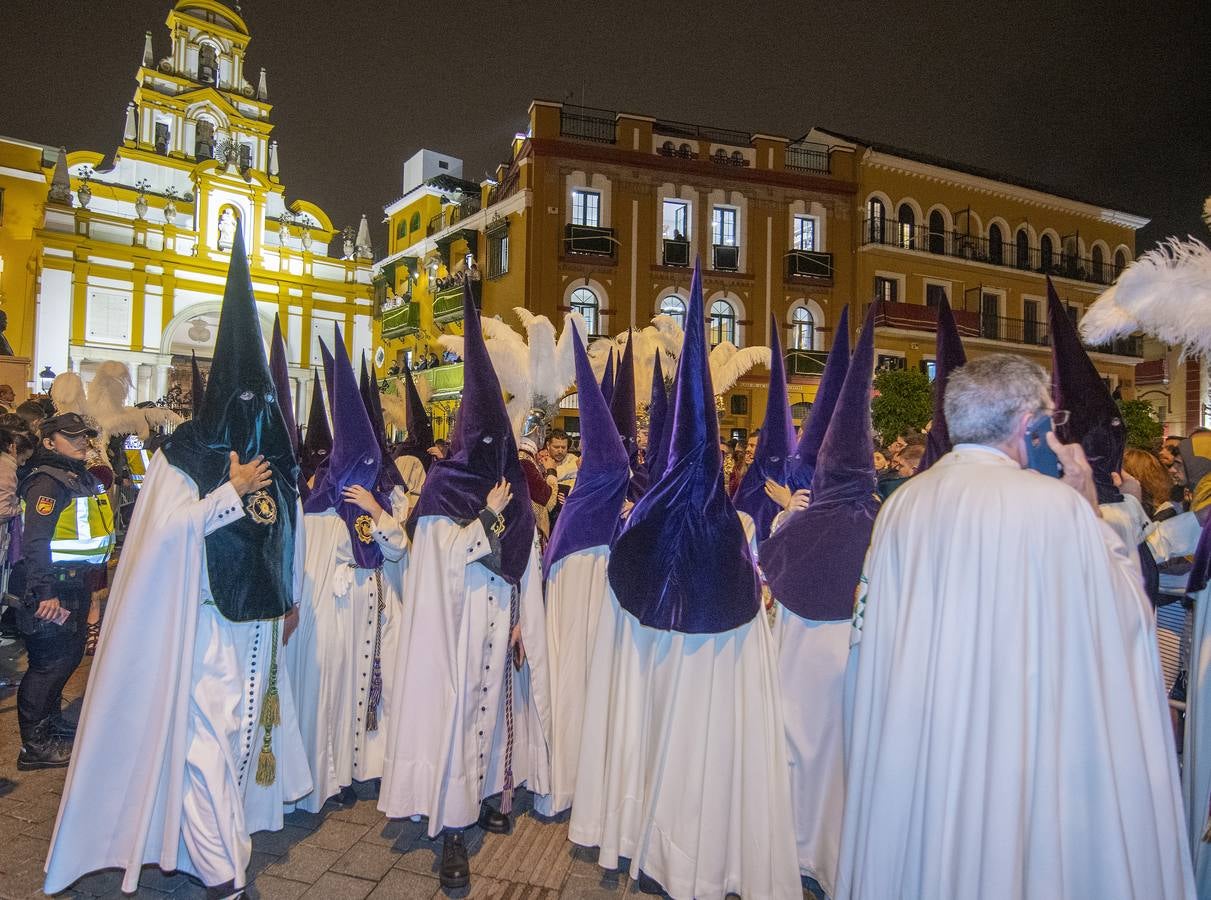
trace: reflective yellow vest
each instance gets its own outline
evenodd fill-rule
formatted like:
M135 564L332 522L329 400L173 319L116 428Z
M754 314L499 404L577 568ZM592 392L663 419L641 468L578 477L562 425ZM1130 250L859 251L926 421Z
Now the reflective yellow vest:
M60 513L50 546L52 563L103 564L107 562L114 546L115 538L112 512L107 494L101 493L88 496L71 498Z
M125 450L125 454L132 481L135 485L141 485L144 479L149 460L145 449L129 449Z

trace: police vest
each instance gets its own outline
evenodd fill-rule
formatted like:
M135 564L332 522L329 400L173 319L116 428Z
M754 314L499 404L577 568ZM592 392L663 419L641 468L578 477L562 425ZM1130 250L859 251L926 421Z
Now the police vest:
M147 467L149 461L146 449L129 449L125 450L125 454L127 461L132 483L141 486L144 479Z
M112 512L106 493L72 497L60 512L50 545L52 564L103 564L107 562L114 546L115 538Z

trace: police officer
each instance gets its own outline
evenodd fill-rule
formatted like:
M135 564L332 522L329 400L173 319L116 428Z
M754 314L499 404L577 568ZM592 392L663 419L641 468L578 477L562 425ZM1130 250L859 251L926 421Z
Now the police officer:
M18 490L24 506L23 558L14 575L16 593L22 600L17 621L27 646L28 668L18 691L17 704L22 743L17 766L20 771L67 766L76 727L61 716L62 689L81 661L84 649L92 575L109 560L114 541L113 515L104 489L84 465L89 439L97 434L78 414L66 413L46 419L40 427L41 445L29 463Z

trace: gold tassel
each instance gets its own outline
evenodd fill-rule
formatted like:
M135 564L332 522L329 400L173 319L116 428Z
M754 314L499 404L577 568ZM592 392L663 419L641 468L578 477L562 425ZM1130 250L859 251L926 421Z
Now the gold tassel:
M257 785L270 786L276 781L276 759L272 749L272 729L280 724L280 707L277 686L277 652L279 637L279 620L274 620L272 628L272 640L271 657L267 688L262 700L262 708L259 720L264 730L263 744L259 755L255 778Z
M260 718L260 724L268 730L281 724L280 713L279 698L275 689L271 688L264 697L262 711Z
M272 785L276 779L276 758L269 746L268 735L259 755L255 778L257 784L266 787Z

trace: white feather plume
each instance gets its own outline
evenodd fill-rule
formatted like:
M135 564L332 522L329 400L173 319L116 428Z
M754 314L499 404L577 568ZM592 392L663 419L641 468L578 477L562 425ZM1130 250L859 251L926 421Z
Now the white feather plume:
M75 413L82 416L88 417L87 400L84 384L78 373L72 372L65 372L55 378L50 389L50 395L58 413Z
M161 429L174 429L185 420L173 410L156 406L158 407L146 407L136 410L143 415L149 428Z
M133 382L127 366L119 361L107 360L98 366L88 390L88 408L100 431L102 440L107 442L109 437L135 434L145 439L150 432L147 420L141 411L126 406L126 401L133 389Z
M587 334L587 327L582 315L575 311L564 315L564 324L555 348L555 378L557 383L562 385L559 394L566 393L575 381L575 361L572 337L573 330L579 332L583 344Z
M553 400L561 396L566 385L557 384L556 371L556 335L554 326L546 316L531 316L525 325L528 341L528 370L530 389L533 396L541 395Z
M1092 305L1081 323L1082 334L1092 343L1101 343L1110 339L1141 331L1170 345L1183 347L1189 353L1204 357L1211 356L1211 248L1196 240L1183 241L1173 239L1140 256L1120 275L1116 283Z
M407 421L406 404L403 399L390 392L383 392L380 396L383 411L384 421L389 433L396 430L401 431L407 431Z
M714 394L719 395L731 389L741 376L757 365L769 366L771 359L770 347L758 346L737 350L732 348L735 352L728 354L717 369L715 362L715 352L711 353L711 374Z

